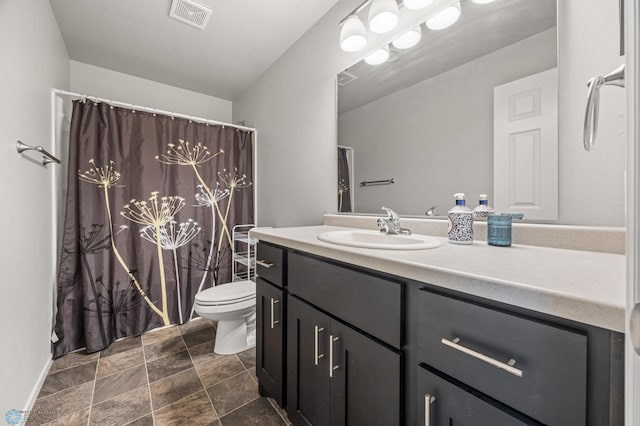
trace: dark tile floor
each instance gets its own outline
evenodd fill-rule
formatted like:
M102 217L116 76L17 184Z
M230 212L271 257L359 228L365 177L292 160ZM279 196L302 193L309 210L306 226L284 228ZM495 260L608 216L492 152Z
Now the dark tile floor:
M215 326L209 320L197 319L186 324L149 332L139 337L120 340L101 352L92 354L81 352L72 353L54 361L27 421L28 425L197 425L210 426L257 425L264 426L289 424L284 413L269 399L259 397L255 368L255 349L235 355L220 356L213 353Z

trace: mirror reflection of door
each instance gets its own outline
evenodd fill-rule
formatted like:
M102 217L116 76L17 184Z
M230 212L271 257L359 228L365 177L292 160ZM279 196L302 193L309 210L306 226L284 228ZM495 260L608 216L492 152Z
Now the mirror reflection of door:
M353 163L354 155L353 148L341 146L338 146L338 180L337 185L338 199L338 212L353 212L352 206L353 206L352 198L353 194L352 187L353 189Z
M475 206L479 194L488 194L490 202L494 199L493 188L493 91L494 87L557 67L557 0L504 0L482 5L466 0L461 2L462 14L458 22L445 30L435 31L422 27L422 38L419 44L409 49L400 50L391 45L391 60L375 67L361 60L338 75L338 144L351 147L358 153L358 164L354 176L356 184L350 188L353 193L353 212L378 214L382 205L392 206L400 215L425 217L425 212L435 205L441 215L453 205L453 193L467 193L471 208ZM397 182L393 185L361 188L359 182L393 175Z

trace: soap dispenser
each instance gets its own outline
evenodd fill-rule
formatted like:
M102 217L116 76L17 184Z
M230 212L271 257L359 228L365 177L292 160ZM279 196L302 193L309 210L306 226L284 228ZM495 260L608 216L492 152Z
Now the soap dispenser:
M473 244L473 211L466 206L465 193L455 193L454 197L456 201L456 205L448 212L449 225L448 230L448 239L450 243L459 244Z
M488 204L488 198L487 194L479 194L479 204L473 211L473 219L487 219L490 213L494 213L494 209Z

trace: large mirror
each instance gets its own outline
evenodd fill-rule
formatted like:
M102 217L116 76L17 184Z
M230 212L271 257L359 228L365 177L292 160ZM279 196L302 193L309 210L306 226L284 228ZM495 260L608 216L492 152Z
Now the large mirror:
M470 208L477 205L478 194L485 193L493 200L494 88L501 85L557 67L557 0L500 0L486 4L477 4L469 0L462 0L462 16L452 27L433 32L423 26L420 44L404 51L391 47L390 60L374 67L361 60L338 75L338 161L339 211L380 214L381 205L391 207L404 215L425 217L425 213L444 215L454 203L452 194L465 191Z

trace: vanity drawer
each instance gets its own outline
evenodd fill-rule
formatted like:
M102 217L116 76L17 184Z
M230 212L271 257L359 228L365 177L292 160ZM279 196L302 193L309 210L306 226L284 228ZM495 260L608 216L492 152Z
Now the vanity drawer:
M356 271L293 252L288 253L288 284L289 292L375 337L397 348L401 348L402 338L402 284L362 272Z
M547 425L569 426L586 424L587 378L587 339L585 335L541 322L434 293L424 288L417 291L416 322L416 362L424 363L509 406ZM508 360L515 360L514 365Z
M281 248L260 242L257 248L257 254L256 271L258 276L280 287L283 287L283 274L284 252Z

